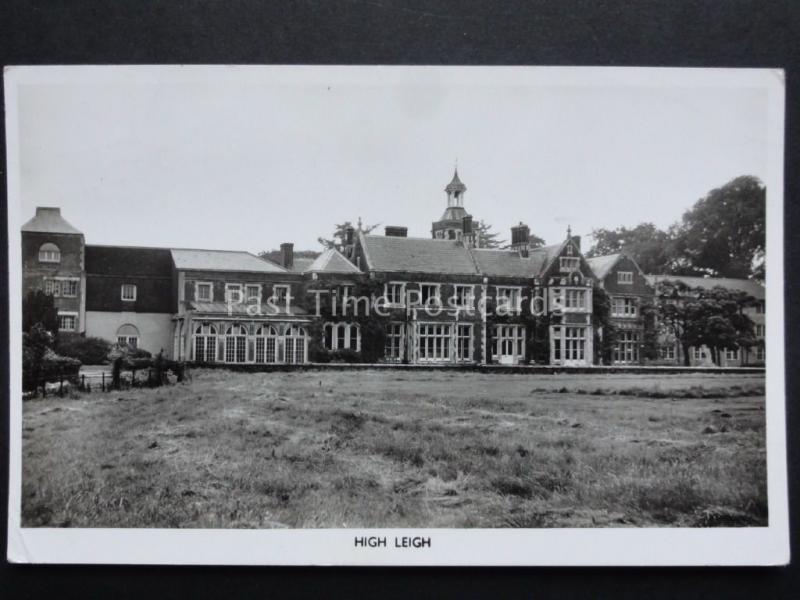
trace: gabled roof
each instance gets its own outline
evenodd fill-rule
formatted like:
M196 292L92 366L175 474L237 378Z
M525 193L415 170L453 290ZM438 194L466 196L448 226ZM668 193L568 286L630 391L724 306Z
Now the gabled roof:
M764 299L765 295L765 287L760 283L756 281L748 279L704 277L669 275L645 275L649 284L654 286L660 282L669 281L680 282L689 287L698 287L709 291L715 287L722 287L727 289L745 292L757 299Z
M518 251L510 250L484 249L471 249L472 254L481 273L488 276L509 277L524 277L528 278L538 276L546 264L548 255L546 251L532 250L527 257L522 257Z
M617 262L624 254L619 253L589 258L585 259L598 279L604 279L605 277Z
M171 250L163 248L88 245L85 248L85 266L87 275L145 277L172 278L172 265Z
M468 249L459 241L404 237L368 235L361 233L360 238L369 270L385 272L426 272L442 274L477 275L479 272Z
M51 233L62 234L73 234L82 235L82 232L77 229L65 220L60 213L60 208L56 207L37 207L35 216L28 221L22 226L21 231L26 232Z
M262 259L250 253L242 251L201 250L197 249L172 249L171 254L176 268L180 270L208 270L267 273L287 273L286 269L270 261Z
M544 246L531 251L543 254L543 264L538 275L544 276L550 269L550 268L561 253L568 242L568 239L559 244Z
M343 273L356 273L361 274L362 272L334 247L327 249L309 265L304 270L304 272Z

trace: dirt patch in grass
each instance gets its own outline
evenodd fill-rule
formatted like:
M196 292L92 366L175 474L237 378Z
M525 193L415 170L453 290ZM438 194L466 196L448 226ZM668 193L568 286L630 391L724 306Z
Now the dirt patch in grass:
M196 370L190 383L175 386L167 396L160 390L140 390L31 401L24 404L22 523L26 526L95 527L609 527L638 526L725 527L767 524L763 375L606 376L459 374L424 372L412 378L385 371L251 374Z

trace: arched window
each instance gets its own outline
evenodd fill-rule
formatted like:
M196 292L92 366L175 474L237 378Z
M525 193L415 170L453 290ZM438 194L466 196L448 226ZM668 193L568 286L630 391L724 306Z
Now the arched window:
M44 243L39 250L39 261L49 263L60 263L61 256L59 247L52 243Z
M256 331L255 344L255 361L258 363L275 363L277 360L276 346L278 334L274 327L265 325L261 325Z
M217 338L217 328L210 324L203 325L201 324L196 327L194 334L194 360L197 362L215 362L216 358Z
M240 325L232 325L226 330L225 339L225 362L230 363L242 363L246 362L247 337L247 332L244 326Z
M296 364L306 362L306 333L304 328L295 326L287 328L285 335L285 363Z
M126 324L118 328L116 336L118 345L127 345L133 348L137 348L139 343L139 330L134 325Z

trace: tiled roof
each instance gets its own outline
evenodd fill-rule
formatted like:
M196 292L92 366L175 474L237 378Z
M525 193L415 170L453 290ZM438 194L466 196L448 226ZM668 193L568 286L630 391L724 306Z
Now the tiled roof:
M427 272L445 274L464 274L475 275L479 273L469 251L461 242L445 240L367 235L361 234L362 246L365 252L367 265L371 270L387 272Z
M172 256L176 269L201 270L275 273L288 272L284 268L270 261L262 259L250 253L241 251L198 250L186 249L171 249Z
M458 175L457 167L454 172L454 176L450 183L446 186L445 190L446 192L455 191L466 191L466 187L461 181Z
M326 250L305 269L304 272L344 273L356 273L361 274L360 270L335 248L330 248Z
M709 290L715 287L722 287L728 289L742 291L752 296L757 299L763 299L765 296L765 289L763 285L756 281L747 279L682 276L676 275L646 275L646 279L650 285L655 285L660 282L667 281L674 281L681 282L690 287L699 287L703 289Z
M304 309L293 306L285 307L271 306L266 303L262 303L260 315L253 310L253 305L244 303L228 305L226 302L196 302L192 301L188 303L190 308L200 314L218 316L235 316L244 318L277 317L295 316L300 317L308 314Z
M588 258L586 260L598 279L603 279L622 255L620 252L613 254Z
M462 207L447 207L442 216L440 221L462 221L464 217L468 215L467 211Z
M21 231L26 232L52 233L65 234L76 234L81 235L82 233L63 218L60 213L60 208L56 207L37 207L35 216L28 221L22 226Z
M546 264L548 255L545 251L540 252L536 250L530 252L529 257L521 257L518 251L487 249L472 249L472 253L482 274L489 276L524 277L528 278L538 276Z
M87 275L127 276L172 278L172 262L170 249L158 248L86 245L85 250L85 264Z
M304 273L302 272L307 272L316 259L312 258L300 257L293 257L293 263L290 270L293 272Z

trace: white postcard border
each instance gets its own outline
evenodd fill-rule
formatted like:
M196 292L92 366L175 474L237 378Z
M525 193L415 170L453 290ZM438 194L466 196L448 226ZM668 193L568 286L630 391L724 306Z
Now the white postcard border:
M8 560L20 563L71 563L277 565L304 564L333 565L778 565L789 561L789 537L785 433L783 253L784 73L776 69L685 69L663 68L512 67L138 66L51 66L47 67L7 67L4 72L5 88L8 183L10 416L10 460L8 538ZM301 84L333 81L366 85L445 82L477 85L604 86L722 86L763 88L768 93L769 151L767 186L767 386L766 417L769 526L761 528L529 529L391 529L269 530L65 529L21 528L21 443L22 437L21 346L21 302L20 179L17 87L41 83L174 82L212 79L220 85L248 81ZM431 548L394 548L393 538L405 536L430 536ZM386 536L387 548L356 548L354 542L356 536Z

